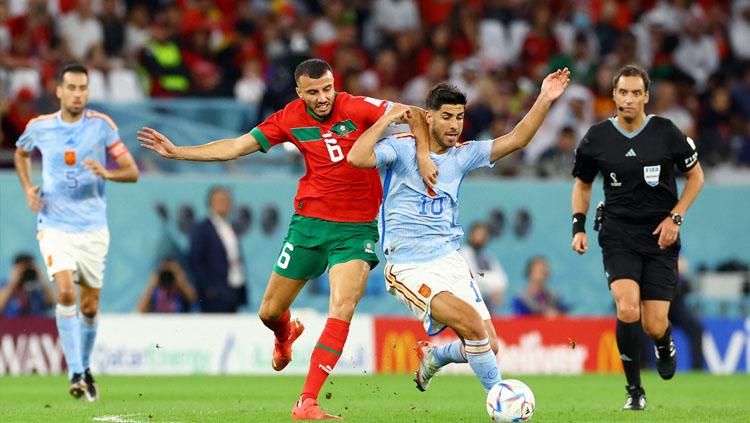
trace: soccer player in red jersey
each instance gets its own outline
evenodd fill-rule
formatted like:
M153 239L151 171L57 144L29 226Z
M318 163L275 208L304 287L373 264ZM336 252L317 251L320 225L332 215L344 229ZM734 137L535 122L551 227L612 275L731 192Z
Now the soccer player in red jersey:
M138 132L142 147L155 151L165 158L202 161L217 161L230 160L259 151L266 152L274 145L285 142L293 142L305 158L307 172L300 180L294 203L295 212L266 289L259 312L262 321L276 335L272 365L275 370L281 371L291 360L291 345L305 328L299 320L290 318L290 305L308 280L316 278L329 268L330 296L328 320L312 354L309 370L300 399L295 404L292 414L294 420L340 419L323 411L316 402L319 391L341 355L355 308L364 292L369 271L379 263L375 251L378 240L376 219L382 196L379 174L376 169L356 169L347 163L346 157L357 138L393 106L391 102L335 91L332 71L329 64L319 59L311 59L301 63L295 70L296 90L299 97L255 127L250 132L235 138L217 140L200 146L178 147L158 131L145 127ZM418 146L418 160L422 175L428 185L436 183L437 169L429 157L428 145L424 143Z

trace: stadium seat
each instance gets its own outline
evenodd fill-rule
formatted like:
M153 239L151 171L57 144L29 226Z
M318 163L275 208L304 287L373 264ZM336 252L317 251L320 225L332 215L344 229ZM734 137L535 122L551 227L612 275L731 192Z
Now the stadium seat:
M89 97L90 101L106 101L108 98L107 91L104 73L97 69L88 69L89 81Z
M144 94L136 73L134 71L127 69L115 69L110 71L108 76L109 96L111 101L120 102L124 102L139 101L144 99Z
M20 68L22 69L17 69L11 72L9 78L9 85L8 92L9 98L14 98L20 89L27 87L31 89L35 96L39 95L41 88L41 80L39 72L37 70L29 68Z

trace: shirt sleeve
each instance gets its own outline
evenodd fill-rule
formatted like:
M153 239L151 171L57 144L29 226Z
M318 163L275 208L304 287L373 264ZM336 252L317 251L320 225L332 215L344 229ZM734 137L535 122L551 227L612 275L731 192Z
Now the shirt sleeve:
M352 112L357 118L357 119L365 124L367 128L359 128L363 131L371 126L393 106L392 102L385 100L378 99L370 97L358 96L353 96L349 101Z
M572 175L584 182L589 184L593 182L599 170L595 160L590 153L591 145L589 140L590 132L589 130L583 138L575 152L575 163L572 171Z
M459 162L463 168L465 174L477 169L483 167L492 167L495 165L491 161L491 155L493 140L486 140L482 141L472 141L462 144L458 149L458 158Z
M684 173L693 168L698 162L698 155L694 141L689 137L685 136L674 123L670 122L668 140L669 138L669 148L672 158L680 171Z
M265 153L272 147L283 142L287 142L289 138L282 126L282 120L284 109L273 114L250 131L249 133L257 140L261 147L261 151Z
M107 150L111 157L116 160L125 154L129 152L129 151L125 144L121 140L117 126L110 119L106 122L102 122L102 126L103 136Z
M379 141L375 147L374 152L377 162L376 168L388 168L393 166L398 161L398 153L394 144L395 140L393 136L389 136Z
M32 152L36 148L35 137L34 131L32 125L27 125L24 131L17 141L15 145L23 150L28 153Z

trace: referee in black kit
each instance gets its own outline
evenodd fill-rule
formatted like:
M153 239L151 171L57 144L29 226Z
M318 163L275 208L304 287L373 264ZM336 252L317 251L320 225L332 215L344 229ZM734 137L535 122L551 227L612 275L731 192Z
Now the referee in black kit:
M641 328L655 341L658 374L664 379L672 379L676 366L675 349L668 314L678 278L677 263L680 246L679 231L686 212L703 186L704 179L693 140L687 137L668 119L644 113L644 108L649 99L649 77L646 71L637 65L627 65L617 71L613 79L613 99L617 108L616 116L596 124L590 128L577 149L573 174L576 178L572 193L573 233L572 249L581 254L586 253L588 243L584 224L590 203L592 183L598 172L603 176L605 202L596 215L602 217L598 241L602 249L605 274L617 309L616 338L626 376L628 397L623 410L643 410L647 403L640 379L639 340ZM674 165L685 175L687 181L678 201Z

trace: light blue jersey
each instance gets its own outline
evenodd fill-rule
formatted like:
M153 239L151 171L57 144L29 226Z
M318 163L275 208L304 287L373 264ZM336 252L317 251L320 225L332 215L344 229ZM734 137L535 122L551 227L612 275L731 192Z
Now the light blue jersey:
M389 263L396 264L429 262L458 249L464 233L458 219L458 198L461 182L466 174L480 167L490 167L492 140L468 142L452 148L443 154L430 153L439 171L438 181L431 196L421 177L416 160L416 148L413 136L405 134L397 134L381 140L375 147L378 168L385 170L383 202L379 221L383 251Z
M44 205L38 216L37 228L41 230L46 228L69 232L86 232L99 230L107 226L104 190L104 180L82 166L83 160L90 158L105 166L107 150L116 158L127 151L121 141L116 127L109 117L101 113L86 109L83 113L83 117L74 123L68 123L62 120L59 112L41 116L31 121L15 145L28 152L38 149L42 156L42 176L41 193Z

